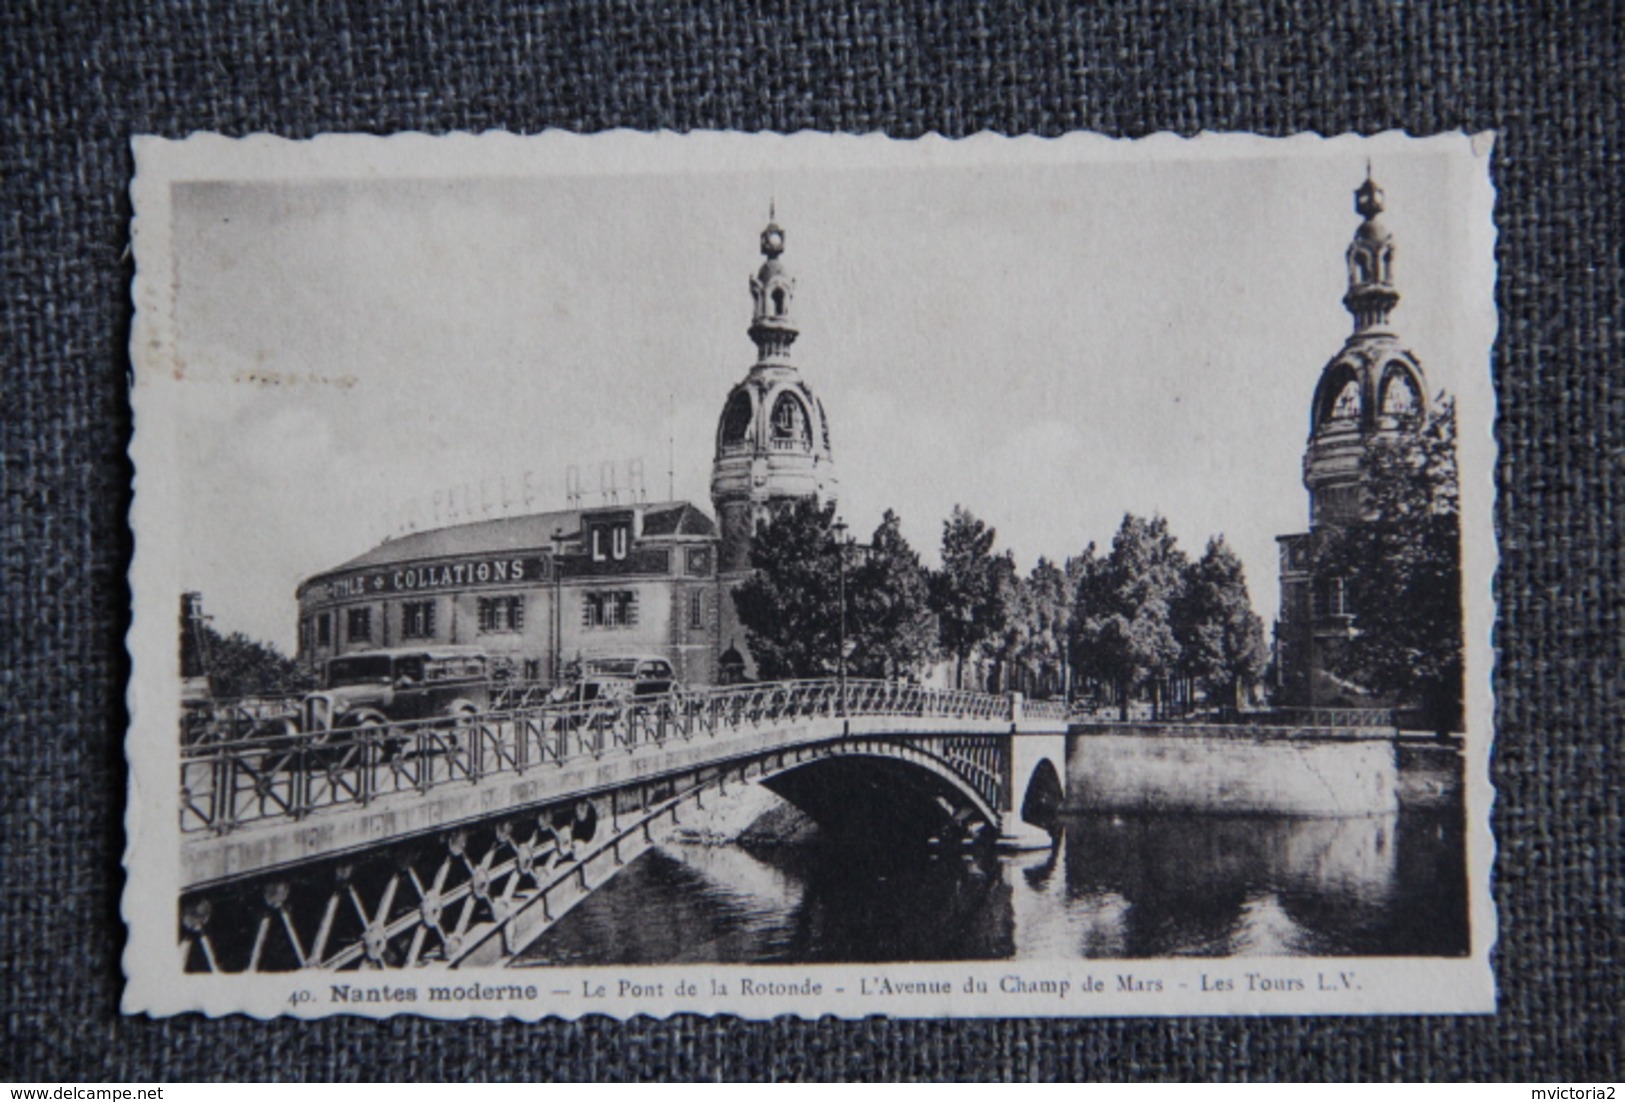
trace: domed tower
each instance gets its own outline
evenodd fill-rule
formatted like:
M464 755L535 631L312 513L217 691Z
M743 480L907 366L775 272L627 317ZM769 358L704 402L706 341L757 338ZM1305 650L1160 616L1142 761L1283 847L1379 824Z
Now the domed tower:
M1384 192L1369 176L1355 192L1355 209L1363 218L1347 251L1348 289L1343 300L1354 321L1354 331L1337 355L1323 368L1311 409L1309 441L1302 474L1310 496L1310 528L1347 523L1358 518L1360 507L1361 455L1368 438L1378 432L1403 430L1419 422L1426 412L1427 392L1423 370L1414 356L1401 346L1388 318L1401 297L1392 282L1395 247L1392 235L1379 218L1384 209Z
M721 532L720 567L725 574L749 569L751 540L757 524L768 518L775 503L813 496L823 505L836 499L838 488L833 466L828 426L823 408L791 360L791 348L798 335L793 313L796 284L782 260L786 234L771 218L761 235L760 248L765 261L750 282L754 310L749 335L757 347L757 362L728 395L718 427L711 493Z
M1315 549L1326 530L1358 521L1362 507L1363 458L1368 440L1381 433L1414 431L1426 415L1428 390L1420 362L1399 343L1389 318L1400 297L1394 283L1395 242L1380 217L1384 209L1384 193L1371 177L1368 166L1367 178L1355 192L1355 211L1363 217L1346 254L1349 287L1342 300L1355 321L1353 332L1323 369L1311 404L1309 437L1303 463L1303 480L1310 497L1310 532L1277 537L1280 548L1281 606L1277 634L1278 689L1284 703L1309 706L1363 705L1377 703L1359 688L1329 674L1336 651L1347 640L1352 618L1341 580L1315 571Z

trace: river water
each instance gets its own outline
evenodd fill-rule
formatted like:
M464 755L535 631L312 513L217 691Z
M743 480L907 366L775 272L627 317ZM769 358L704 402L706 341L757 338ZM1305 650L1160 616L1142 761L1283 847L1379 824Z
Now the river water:
M1226 956L1465 956L1469 942L1460 808L1338 820L1198 816L1062 816L1060 840L1052 851L1004 856L841 846L809 836L772 845L684 842L666 844L644 853L533 943L520 960L530 964L848 962Z

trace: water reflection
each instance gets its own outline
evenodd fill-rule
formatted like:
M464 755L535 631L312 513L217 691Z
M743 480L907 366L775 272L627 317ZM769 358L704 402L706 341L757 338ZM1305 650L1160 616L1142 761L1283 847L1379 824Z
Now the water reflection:
M1073 816L1063 819L1063 839L1053 851L1013 858L917 852L860 851L818 840L775 846L672 844L645 853L531 946L524 959L532 963L796 962L1304 955L1465 955L1468 945L1460 810L1346 819Z

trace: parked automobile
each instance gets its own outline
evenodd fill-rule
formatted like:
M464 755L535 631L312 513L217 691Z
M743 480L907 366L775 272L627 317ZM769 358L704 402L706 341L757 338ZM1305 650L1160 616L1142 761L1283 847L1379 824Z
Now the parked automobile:
M679 691L680 687L671 663L663 658L651 656L588 658L582 662L579 675L557 689L553 698L556 702L587 703L595 701L654 697Z
M656 656L618 656L587 659L582 662L576 677L555 689L551 699L554 703L577 705L567 722L571 729L588 728L602 733L613 729L627 717L646 717L660 710L673 709L679 706L682 690L669 660Z
M451 724L464 723L490 706L492 693L490 657L483 650L471 647L391 647L328 659L323 671L322 689L306 696L301 725L306 732L354 731L406 720L442 719Z
M675 691L680 687L671 663L664 658L648 656L591 658L584 663L584 676L597 679L605 684L626 684L630 686L630 695L637 697L655 696Z

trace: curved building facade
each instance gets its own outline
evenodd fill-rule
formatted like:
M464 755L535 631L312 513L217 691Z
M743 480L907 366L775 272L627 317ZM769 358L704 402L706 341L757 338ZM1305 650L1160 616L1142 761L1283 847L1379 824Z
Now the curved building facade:
M510 663L513 675L533 680L557 680L583 659L635 655L661 656L671 661L682 681L704 684L716 680L719 608L726 595L720 591L716 566L716 530L711 518L684 501L561 511L464 524L397 537L299 586L299 657L312 666L332 657L379 648L417 645L472 645Z

